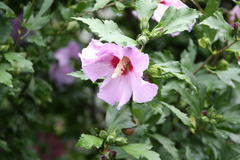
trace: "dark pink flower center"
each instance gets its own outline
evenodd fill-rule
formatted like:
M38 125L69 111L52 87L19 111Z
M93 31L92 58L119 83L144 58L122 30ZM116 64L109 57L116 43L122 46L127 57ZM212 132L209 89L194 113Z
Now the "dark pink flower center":
M164 0L163 0L159 3L162 4L167 5L167 2Z
M133 69L133 67L131 61L126 57L124 56L121 60L117 57L115 55L111 61L111 65L112 63L113 68L115 68L114 72L113 74L115 78L115 76L126 75L130 70L130 73Z

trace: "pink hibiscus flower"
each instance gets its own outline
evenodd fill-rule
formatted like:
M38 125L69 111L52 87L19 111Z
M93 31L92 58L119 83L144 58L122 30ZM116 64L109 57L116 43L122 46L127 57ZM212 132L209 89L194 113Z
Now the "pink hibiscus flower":
M188 6L184 4L181 0L161 0L157 7L157 9L155 10L152 18L158 22L160 21L163 16L165 12L168 8L169 7L176 7L177 9L184 8L188 7Z
M96 40L92 40L87 48L83 49L80 56L82 63L82 68L87 77L93 81L95 81L101 77L105 77L105 79L100 87L98 95L99 98L112 105L118 103L117 109L119 109L130 100L131 96L133 97L133 101L140 103L151 101L156 94L158 89L157 85L147 82L142 79L143 71L147 69L149 64L149 59L148 55L141 52L135 47L122 47L112 43L106 43L104 44Z
M237 5L230 11L230 15L228 19L229 23L233 26L236 19L239 18L240 18L240 9Z

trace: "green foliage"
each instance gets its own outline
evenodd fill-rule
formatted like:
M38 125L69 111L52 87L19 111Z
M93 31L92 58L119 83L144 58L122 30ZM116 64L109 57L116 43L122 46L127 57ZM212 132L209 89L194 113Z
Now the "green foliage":
M103 40L110 42L114 42L120 45L127 46L125 45L130 45L134 46L136 45L136 41L124 35L123 35L122 31L118 28L117 24L110 20L106 20L102 21L98 19L90 18L84 18L78 17L80 18L75 18L73 19L81 21L84 23L88 24L91 31L95 33Z
M240 82L240 70L237 68L228 68L228 70L224 71L217 71L216 73L219 78L225 83L233 87L235 87L235 86L234 82L237 81L235 82Z
M88 80L88 79L84 74L82 71L78 71L70 73L67 74L76 78L78 78L82 80Z
M11 82L12 78L12 75L6 71L9 70L10 66L9 68L9 65L5 64L1 64L0 67L0 83L4 84L8 86L12 87L12 80Z
M107 4L113 0L96 0L96 2L93 8L94 11L102 8Z
M177 9L173 7L169 7L165 13L161 20L157 26L163 28L164 34L170 34L178 32L181 32L185 30L188 30L190 26L196 22L196 19L202 14L198 11L190 8L185 8Z
M158 134L155 134L150 136L152 137L158 141L158 142L162 144L165 149L170 153L175 160L179 160L180 158L177 150L175 146L174 142L173 142L169 139L163 136Z
M143 157L147 158L149 160L161 160L158 153L155 152L150 150L152 147L146 144L134 143L136 144L130 144L122 147L122 149L128 153L129 154L138 159L142 158Z
M136 10L141 21L148 21L151 17L155 9L156 9L157 5L156 1L152 0L144 1L146 0L137 0L136 3Z
M15 71L16 70L18 72L23 72L25 73L30 72L34 72L33 67L33 66L32 62L26 59L25 58L25 53L9 52L10 53L5 53L4 56L7 61L11 64Z
M100 148L102 145L103 141L102 139L91 135L83 134L82 134L78 141L76 145L78 147L82 147L87 149L91 149L93 147Z

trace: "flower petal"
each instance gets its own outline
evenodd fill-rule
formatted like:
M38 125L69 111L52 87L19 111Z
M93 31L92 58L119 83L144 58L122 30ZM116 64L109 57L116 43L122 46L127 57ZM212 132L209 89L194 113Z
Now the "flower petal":
M140 103L151 101L156 95L157 94L158 86L156 85L143 80L139 75L133 73L129 73L131 78L131 84L133 92L133 101Z
M100 88L100 90L97 96L106 102L112 105L117 104L115 103L119 102L117 109L120 109L121 107L122 106L128 102L131 97L132 93L132 90L129 81L129 77L127 74L126 76L122 76L114 79L113 80L110 76L105 80L104 81Z
M114 57L115 56L120 58L118 59L121 59L123 55L122 51L122 47L116 45L112 43L110 43L102 44L101 42L94 40L92 40L88 47L84 49L83 48L82 54L79 55L81 59L82 63L82 68L87 77L93 81L96 81L97 78L103 77L113 72L114 68L111 63L111 62Z
M143 71L147 69L149 64L149 59L148 55L141 52L136 48L134 47L126 47L123 49L124 55L124 56L128 57L131 62L132 66L133 64L133 69L135 73L140 73L141 76L143 72Z

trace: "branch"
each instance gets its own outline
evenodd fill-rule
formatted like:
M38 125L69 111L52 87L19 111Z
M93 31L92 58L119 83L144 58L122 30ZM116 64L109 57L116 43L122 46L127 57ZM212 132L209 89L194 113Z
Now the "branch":
M198 73L201 69L205 67L205 65L207 65L212 58L219 55L225 51L225 50L229 48L236 43L240 41L238 40L236 40L231 43L227 45L221 49L219 50L215 53L209 56L200 67L193 72L193 74L194 74Z

